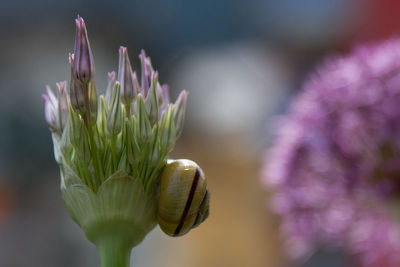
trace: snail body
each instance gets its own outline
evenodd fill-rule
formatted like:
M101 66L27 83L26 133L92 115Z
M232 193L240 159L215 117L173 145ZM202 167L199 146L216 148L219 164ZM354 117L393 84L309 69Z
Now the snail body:
M201 223L208 217L209 211L209 194L204 174L200 167L193 161L181 159L182 160L172 160L168 161L161 174L160 194L158 209L158 222L161 228L167 235L174 236L182 236Z

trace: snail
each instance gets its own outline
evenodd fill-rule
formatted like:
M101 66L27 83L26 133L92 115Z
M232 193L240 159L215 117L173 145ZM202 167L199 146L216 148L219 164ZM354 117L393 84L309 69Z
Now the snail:
M204 174L200 167L193 161L184 159L177 160L169 160L163 170L161 175L160 194L158 209L158 223L165 234L172 236L180 236L185 234L205 220L209 214L209 194Z

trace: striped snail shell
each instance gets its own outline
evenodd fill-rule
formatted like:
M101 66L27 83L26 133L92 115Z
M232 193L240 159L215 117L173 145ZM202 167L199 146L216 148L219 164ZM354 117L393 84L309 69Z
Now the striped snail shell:
M161 176L160 195L158 209L158 222L161 228L167 235L174 236L180 236L185 234L205 220L209 214L209 195L204 174L200 167L195 162L185 159L169 160L163 170Z

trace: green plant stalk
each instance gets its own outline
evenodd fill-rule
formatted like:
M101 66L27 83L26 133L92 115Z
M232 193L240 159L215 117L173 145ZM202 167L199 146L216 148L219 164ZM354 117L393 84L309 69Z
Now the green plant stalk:
M130 267L130 256L132 247L122 235L110 235L100 238L96 243L97 248L100 256L100 267Z

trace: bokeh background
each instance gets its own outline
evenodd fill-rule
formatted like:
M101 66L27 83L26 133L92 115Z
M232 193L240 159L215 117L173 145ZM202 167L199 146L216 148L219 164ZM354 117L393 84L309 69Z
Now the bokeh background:
M327 54L345 52L355 43L385 38L400 33L400 3L395 0L250 0L244 1L220 0L186 1L182 0L112 1L50 1L42 0L32 1L2 0L0 4L0 256L0 267L38 266L99 266L96 248L85 239L81 231L69 217L60 196L58 168L53 158L50 134L44 121L41 97L47 83L53 87L57 81L69 79L68 53L73 49L75 27L73 19L79 14L86 20L95 60L98 90L102 91L106 83L106 72L117 69L118 49L120 45L127 46L133 63L138 66L138 57L141 47L150 55L163 83L169 83L173 99L182 88L190 92L185 129L171 158L189 158L198 162L206 173L211 191L211 215L203 225L182 238L168 238L157 227L132 253L133 266L192 266L196 267L231 266L275 266L347 266L346 258L341 252L323 249L306 261L299 263L289 263L282 249L278 233L279 220L268 209L268 192L260 186L259 175L263 154L271 141L275 116L284 113L288 104L316 63Z

